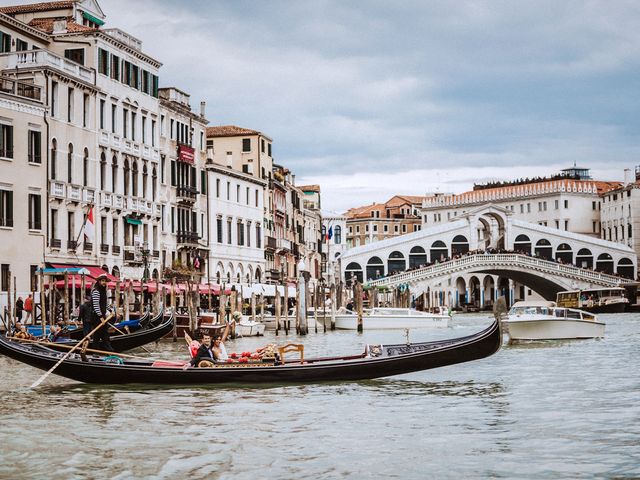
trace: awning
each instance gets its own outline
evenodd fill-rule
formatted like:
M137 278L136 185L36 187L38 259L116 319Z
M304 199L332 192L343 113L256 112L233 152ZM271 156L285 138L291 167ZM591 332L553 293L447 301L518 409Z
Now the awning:
M142 223L142 221L141 220L130 217L125 217L125 221L130 224L135 225L141 225Z
M44 273L57 276L64 275L65 272L69 274L68 279L69 286L73 286L74 281L77 289L81 286L82 273L87 272L85 275L85 283L88 288L94 283L96 278L101 275L107 275L108 281L113 282L117 281L117 278L101 268L97 266L81 265L53 264L49 264L49 267L44 269ZM64 280L59 280L54 284L59 288L64 288Z
M84 11L83 10L82 14L84 18L100 26L104 25L105 22L102 20Z

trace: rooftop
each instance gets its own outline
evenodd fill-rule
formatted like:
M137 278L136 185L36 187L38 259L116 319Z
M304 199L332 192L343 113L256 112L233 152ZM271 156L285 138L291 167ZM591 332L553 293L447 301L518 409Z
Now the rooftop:
M10 15L15 14L37 12L42 12L70 8L74 6L75 1L57 1L55 2L44 2L28 4L0 7L0 13L4 13Z
M207 127L206 133L208 137L228 137L248 135L263 135L261 132L232 125L227 125L223 126L217 126Z
M54 23L62 20L58 18L49 17L47 18L37 18L30 21L28 25L41 31L48 34L54 33ZM82 25L75 22L72 17L66 17L66 33L89 32L96 31L99 29Z

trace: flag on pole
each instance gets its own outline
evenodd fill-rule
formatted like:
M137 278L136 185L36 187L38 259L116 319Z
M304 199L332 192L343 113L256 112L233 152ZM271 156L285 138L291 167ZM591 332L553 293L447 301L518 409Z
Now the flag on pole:
M95 234L95 226L93 212L93 207L90 207L87 214L84 227L84 233L88 240L92 243L94 242Z
M333 235L333 230L331 225L328 230L327 237L327 241L331 240L331 239Z

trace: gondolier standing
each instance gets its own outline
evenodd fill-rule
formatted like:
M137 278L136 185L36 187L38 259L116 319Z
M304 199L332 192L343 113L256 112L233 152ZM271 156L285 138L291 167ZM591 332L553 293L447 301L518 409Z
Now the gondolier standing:
M96 325L104 320L107 315L107 283L108 279L105 273L97 278L92 290L91 295L94 319L94 324ZM94 345L99 349L109 351L113 351L109 337L109 323L107 322L94 333Z

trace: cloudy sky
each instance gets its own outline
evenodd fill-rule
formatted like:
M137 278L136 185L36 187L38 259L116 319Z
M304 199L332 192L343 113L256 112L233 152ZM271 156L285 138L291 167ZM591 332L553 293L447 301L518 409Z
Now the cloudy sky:
M396 193L420 195L431 191L458 192L471 188L474 182L549 174L574 163L591 168L596 178L621 180L623 169L640 163L640 2L632 1L403 1L241 1L101 0L108 26L118 27L142 39L145 51L162 61L161 86L178 86L190 93L194 110L202 99L207 102L207 116L212 125L233 124L259 130L274 138L274 158L297 173L297 184L318 183L322 186L324 209L335 211L386 199Z

